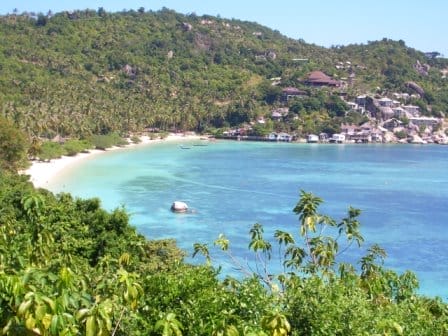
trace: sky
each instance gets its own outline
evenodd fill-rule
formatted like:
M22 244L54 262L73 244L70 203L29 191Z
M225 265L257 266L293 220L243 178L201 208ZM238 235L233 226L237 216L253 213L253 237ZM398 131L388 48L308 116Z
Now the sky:
M10 0L0 2L0 14L12 13L15 8L21 13L25 11L46 13L50 10L55 13L66 10L83 9L97 9L102 6L108 13L130 8L136 10L141 7L155 11L165 7L184 14L190 13L216 15L229 19L233 18L248 21L253 21L279 31L282 34L295 39L302 39L307 42L327 47L338 45L361 44L385 38L405 41L407 46L423 51L437 51L448 58L448 0L427 0L419 2L411 0L260 0L149 0L145 1L137 0L116 1L78 0Z

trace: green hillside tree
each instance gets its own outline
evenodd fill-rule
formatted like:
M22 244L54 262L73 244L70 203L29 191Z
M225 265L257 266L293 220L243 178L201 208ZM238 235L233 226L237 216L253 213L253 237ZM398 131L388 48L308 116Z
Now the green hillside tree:
M0 116L0 167L5 170L14 171L25 168L28 164L27 157L28 142L25 134L16 128L13 123Z

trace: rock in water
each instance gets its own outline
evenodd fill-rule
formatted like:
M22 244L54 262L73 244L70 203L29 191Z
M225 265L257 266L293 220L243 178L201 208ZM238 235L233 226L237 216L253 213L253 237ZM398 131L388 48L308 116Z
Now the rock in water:
M176 201L172 203L171 210L174 212L184 212L188 211L188 205L184 202L180 201Z

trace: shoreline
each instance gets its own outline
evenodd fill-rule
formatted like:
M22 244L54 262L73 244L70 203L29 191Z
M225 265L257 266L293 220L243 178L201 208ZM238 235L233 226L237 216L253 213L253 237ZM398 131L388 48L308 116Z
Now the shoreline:
M124 146L107 148L106 150L93 149L86 153L79 153L74 156L63 156L57 159L53 159L49 161L31 161L31 167L19 173L21 174L29 176L29 181L33 184L35 188L48 188L56 177L65 170L72 167L85 160L94 158L95 156L117 150L125 150L137 147L145 146L163 142L179 141L180 142L185 141L198 140L202 138L202 137L196 134L185 134L171 133L165 138L151 139L146 135L140 137L141 142L137 143L130 143ZM230 140L257 141L249 138L242 138L238 139L231 137L221 137L220 140ZM297 143L314 144L306 142L306 139L300 139L303 141L293 141ZM393 142L389 144L404 144L399 142ZM352 144L352 142L345 142L341 144ZM285 142L283 141L268 141L271 142ZM321 145L325 143L317 143Z
M152 140L147 136L140 137L141 141L140 143L129 143L128 145L121 147L114 147L103 150L93 149L86 153L79 153L74 156L63 156L57 159L53 159L49 161L31 161L31 166L20 174L29 175L29 181L33 184L35 188L46 188L50 185L51 181L57 177L61 172L70 167L87 159L90 159L102 154L117 150L124 150L169 141L178 141L197 140L201 138L197 135L181 135L172 133L163 139L156 139Z

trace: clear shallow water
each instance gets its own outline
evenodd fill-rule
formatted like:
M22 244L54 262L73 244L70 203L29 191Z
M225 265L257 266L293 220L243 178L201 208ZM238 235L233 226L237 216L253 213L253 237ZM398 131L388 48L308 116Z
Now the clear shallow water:
M296 233L298 220L292 210L297 202L300 190L309 191L324 199L321 212L340 219L345 216L349 205L361 209L362 233L366 239L364 247L378 242L387 252L386 266L402 271L409 269L416 272L420 281L420 293L448 298L448 154L448 146L376 145L330 145L236 142L216 142L206 146L193 146L189 149L181 149L178 144L162 143L130 150L109 152L84 162L65 172L52 182L49 189L56 192L67 191L81 197L100 197L105 208L112 209L123 204L131 214L131 222L139 231L150 239L175 238L179 246L191 253L194 242L211 243L222 232L230 239L235 254L242 258L252 258L247 249L249 238L248 232L253 224L258 222L264 225L266 237L271 237L276 228ZM173 200L184 200L196 212L191 214L173 214L169 209ZM227 258L218 254L214 264L222 264L227 272L231 272ZM351 252L344 257L352 261L359 257L359 252Z

